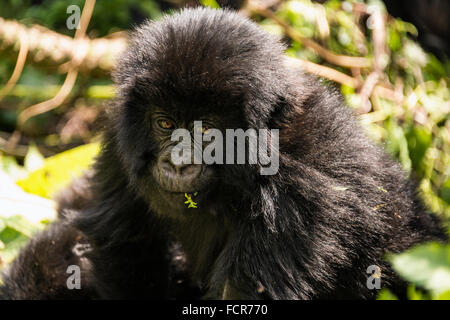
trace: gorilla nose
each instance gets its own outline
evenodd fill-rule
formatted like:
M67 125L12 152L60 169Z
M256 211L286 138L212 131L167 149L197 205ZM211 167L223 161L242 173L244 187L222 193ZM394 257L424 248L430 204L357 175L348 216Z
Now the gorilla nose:
M195 178L200 175L202 169L202 165L188 164L176 164L171 161L171 159L165 159L161 161L161 166L163 170L173 175L175 175L181 177L185 179L191 179Z

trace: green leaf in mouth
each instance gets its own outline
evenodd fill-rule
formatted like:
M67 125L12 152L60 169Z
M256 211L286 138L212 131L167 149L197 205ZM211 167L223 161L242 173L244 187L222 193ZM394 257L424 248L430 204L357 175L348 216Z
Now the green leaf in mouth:
M188 208L197 208L197 203L192 200L192 195L187 193L185 193L185 196L187 200L184 203L188 205ZM195 196L199 193L197 192L195 192L194 195Z

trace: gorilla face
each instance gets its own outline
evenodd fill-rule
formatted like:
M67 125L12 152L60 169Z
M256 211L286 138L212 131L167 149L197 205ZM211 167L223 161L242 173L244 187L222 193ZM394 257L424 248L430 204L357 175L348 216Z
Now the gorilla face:
M174 208L180 210L189 206L184 204L188 197L199 199L204 199L208 192L208 188L214 184L219 174L214 166L201 163L196 164L193 160L194 150L194 141L190 140L191 144L187 147L192 155L187 163L178 163L173 159L172 154L174 147L179 143L171 138L174 130L186 129L190 137L194 137L194 130L198 130L202 134L213 128L220 127L212 120L203 118L202 122L204 125L200 128L194 127L194 122L186 119L181 119L171 114L159 110L154 112L149 112L149 121L151 124L151 135L158 144L158 151L154 163L150 166L151 176L156 183L155 185L158 192L165 202Z
M155 211L160 214L179 218L183 216L205 212L211 214L214 210L211 206L218 202L216 197L229 197L228 191L233 185L233 179L227 179L229 170L233 170L232 165L198 163L194 161L195 147L199 147L200 153L210 142L201 141L200 146L194 139L196 133L202 137L212 130L219 130L225 138L225 128L246 128L246 124L234 114L222 114L202 111L190 114L179 111L184 110L195 110L192 105L178 104L175 111L169 107L156 107L143 100L140 105L147 105L147 108L143 107L127 110L140 113L138 115L126 114L134 124L121 139L122 143L127 143L130 147L121 154L128 163L134 164L128 168L129 177L133 180L139 194L144 197ZM190 152L190 159L185 163L179 163L174 160L172 155L175 147L182 145L181 140L173 138L174 131L182 129L190 136L187 148ZM196 121L201 121L202 127L194 126ZM193 200L194 206L189 206L189 199Z
M231 13L226 16L212 10L196 10L196 19L174 23L178 16L167 17L161 21L147 24L136 30L129 49L121 60L114 78L119 89L116 108L111 112L115 118L115 133L125 169L133 186L141 196L147 199L153 209L159 213L180 214L199 212L185 203L190 196L201 210L212 212L214 203L224 203L216 197L235 198L253 192L247 184L237 181L240 179L249 180L249 168L241 165L239 169L233 165L175 164L170 155L177 141L170 141L174 129L185 129L193 135L193 121L202 121L201 132L213 128L222 132L226 129L268 128L270 119L279 101L279 96L284 95L286 76L283 72L281 57L283 47L254 24ZM241 171L231 175L229 171ZM268 59L272 63L267 67ZM229 22L234 19L236 23Z

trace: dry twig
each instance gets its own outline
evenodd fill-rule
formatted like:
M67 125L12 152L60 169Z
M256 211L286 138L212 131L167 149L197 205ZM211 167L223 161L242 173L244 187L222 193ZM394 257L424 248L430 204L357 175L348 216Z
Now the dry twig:
M298 31L293 28L286 22L282 19L275 15L275 13L268 9L261 7L255 6L251 6L249 10L272 20L279 24L285 31L288 36L294 40L299 42L303 45L313 50L320 56L327 61L331 63L339 66L348 67L365 68L369 68L372 64L370 59L363 57L355 57L342 55L338 55L328 50L320 45L316 42L308 38L302 36Z
M0 90L0 100L10 92L15 85L19 79L24 67L29 48L28 36L26 32L21 32L19 37L20 39L20 47L18 56L16 64L12 74L6 85Z
M71 61L71 65L64 82L56 96L49 100L30 106L19 114L17 124L18 129L14 133L11 139L8 143L8 149L13 149L15 145L20 139L20 130L26 121L32 117L49 111L56 108L63 103L71 91L75 83L78 73L78 67L84 59L88 51L79 50ZM80 27L75 34L75 39L83 38L87 29L87 25L89 24L95 4L95 0L86 0L79 23L80 23Z

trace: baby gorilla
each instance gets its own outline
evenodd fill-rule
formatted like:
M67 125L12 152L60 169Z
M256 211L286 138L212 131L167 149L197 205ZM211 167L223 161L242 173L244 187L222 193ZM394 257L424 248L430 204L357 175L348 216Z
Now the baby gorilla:
M284 47L279 41L242 16L228 11L199 8L185 10L156 22L145 23L134 32L128 50L121 58L114 78L118 91L117 97L108 110L102 150L89 176L67 192L61 203L61 217L49 232L40 235L24 250L5 276L2 296L9 298L66 298L69 293L63 276L66 264L80 264L83 276L81 286L87 296L103 298L214 298L269 299L374 298L378 292L367 287L368 267L375 265L381 269L381 286L400 292L405 287L383 258L387 252L399 252L424 241L447 239L436 218L425 211L399 165L367 139L339 94L310 76L286 66L283 55ZM193 121L202 121L201 134L214 128L223 132L227 129L279 129L279 147L275 148L272 137L268 148L279 158L278 171L272 175L262 175L263 164L180 164L173 160L172 151L178 142L171 139L175 129L193 130ZM53 250L51 243L61 243L49 262L59 266L52 275L43 257ZM73 247L81 242L89 247L74 258ZM33 288L40 285L40 294Z

